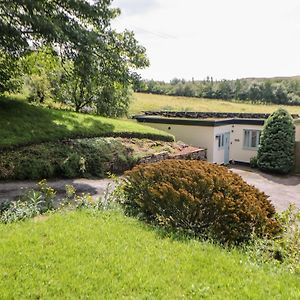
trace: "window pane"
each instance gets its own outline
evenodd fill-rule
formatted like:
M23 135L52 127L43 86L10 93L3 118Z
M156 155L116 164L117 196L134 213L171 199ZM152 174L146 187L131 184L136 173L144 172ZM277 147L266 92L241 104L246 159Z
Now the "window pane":
M251 143L252 144L249 146L254 148L258 146L257 144L258 136L258 131L254 131L254 130L250 133L252 133L251 138Z
M216 135L217 140L218 144L219 149L220 147L220 135Z
M249 146L250 142L250 135L249 137L250 133L249 130L245 130L244 133L244 147L249 147L250 145Z

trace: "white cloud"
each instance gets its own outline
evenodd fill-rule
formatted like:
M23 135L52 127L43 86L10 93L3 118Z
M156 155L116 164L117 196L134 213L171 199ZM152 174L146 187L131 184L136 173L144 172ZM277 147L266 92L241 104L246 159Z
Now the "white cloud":
M202 79L208 75L219 79L226 78L274 76L287 76L300 74L300 41L299 37L300 29L300 8L298 0L209 0L157 0L155 6L147 6L146 2L152 3L152 1L141 1L119 0L114 3L129 9L140 3L138 14L124 13L114 24L120 30L126 28L133 30L141 44L145 46L151 63L149 68L141 72L144 78L169 80L175 77L193 78Z

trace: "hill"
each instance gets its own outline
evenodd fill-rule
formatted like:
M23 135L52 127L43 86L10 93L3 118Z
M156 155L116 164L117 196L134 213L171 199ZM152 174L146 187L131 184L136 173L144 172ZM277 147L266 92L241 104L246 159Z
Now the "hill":
M210 243L187 239L182 236L168 233L149 227L134 219L123 216L120 212L102 212L81 210L74 212L62 212L14 224L0 224L0 251L1 255L0 266L0 299L76 299L80 298L103 299L265 299L299 299L299 277L280 270L273 270L266 265L251 263L246 255L237 250L228 251Z
M42 142L55 141L70 138L97 137L110 136L133 137L143 137L152 139L172 141L173 137L164 132L145 126L136 123L132 121L128 121L117 119L113 119L61 110L49 109L31 105L25 102L6 98L0 98L0 148L38 143Z
M271 104L261 104L246 102L229 101L213 99L208 99L188 97L171 96L140 93L134 93L134 98L131 104L129 113L132 115L139 114L143 111L152 110L158 111L159 110L184 111L201 111L205 112L209 111L220 112L242 112L265 113L271 113L280 107L283 107L291 113L300 114L300 106L279 105Z

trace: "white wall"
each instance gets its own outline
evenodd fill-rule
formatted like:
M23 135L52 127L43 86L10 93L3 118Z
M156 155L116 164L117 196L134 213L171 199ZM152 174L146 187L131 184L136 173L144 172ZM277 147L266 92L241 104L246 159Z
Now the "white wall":
M224 148L219 149L218 146L218 140L216 139L216 135L217 135L228 132L230 133L230 143L231 141L231 126L233 125L226 125L222 126L214 127L214 133L213 131L214 138L213 157L213 158L212 162L221 164L224 163ZM229 145L229 158L231 161L231 157L230 153L231 149L231 145Z
M257 150L251 150L243 148L244 138L244 129L253 130L262 130L263 126L259 125L253 125L239 124L219 126L215 127L169 124L151 123L146 122L142 124L162 130L174 135L177 141L181 141L193 146L207 149L207 159L209 162L220 163L224 163L224 149L218 149L218 142L215 136L221 133L230 132L229 159L236 161L249 163L251 158L257 155ZM298 127L299 138L300 142L300 122Z
M192 146L198 147L200 148L207 149L207 160L211 162L213 161L214 141L214 127L203 126L181 125L173 124L147 123L146 122L142 124L165 131L175 136L177 141L181 141Z
M251 158L257 155L257 150L253 150L243 148L244 140L244 130L262 130L263 126L261 125L256 125L238 124L234 124L232 128L233 132L231 135L230 155L230 159L236 161L245 162L249 163Z
M296 120L295 121L295 126L296 132L295 136L296 142L300 142L300 120L298 119Z

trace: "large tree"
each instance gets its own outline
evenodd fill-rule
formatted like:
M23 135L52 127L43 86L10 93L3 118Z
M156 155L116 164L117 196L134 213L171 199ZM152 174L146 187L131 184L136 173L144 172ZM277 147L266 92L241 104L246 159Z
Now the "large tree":
M145 48L139 45L132 32L128 31L118 33L111 27L111 21L120 14L120 10L111 7L112 0L96 0L92 1L80 0L0 0L0 50L12 56L20 56L29 51L36 49L45 44L50 46L62 57L62 63L66 68L63 82L72 82L70 93L66 94L77 110L83 106L91 103L98 93L100 88L115 86L115 83L127 86L138 77L134 70L149 65L145 52Z
M102 39L102 34L107 33L110 29L110 20L119 14L119 10L110 8L111 0L92 1L78 0L2 0L0 3L0 47L11 54L18 55L31 48L46 43L66 47L70 50L76 50L80 49L93 39Z

